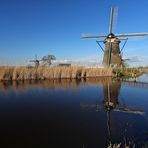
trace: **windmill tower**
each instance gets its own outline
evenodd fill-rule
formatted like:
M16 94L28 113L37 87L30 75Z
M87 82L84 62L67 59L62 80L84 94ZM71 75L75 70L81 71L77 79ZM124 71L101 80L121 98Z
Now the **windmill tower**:
M127 37L138 36L144 36L148 35L148 33L137 33L121 34L115 34L114 35L113 30L115 23L115 18L117 15L117 9L115 8L111 8L110 20L109 33L108 35L82 35L82 38L85 39L93 39L102 38L105 40L101 41L96 41L103 51L104 52L103 61L103 65L106 66L114 66L119 67L123 65L122 55L121 54L121 50L123 50L124 47L126 43L128 38ZM124 44L122 49L120 50L120 44L121 40L125 40L125 44ZM105 44L105 48L101 48L103 47L100 45L100 42L103 42ZM127 38L120 38L122 37L126 37Z

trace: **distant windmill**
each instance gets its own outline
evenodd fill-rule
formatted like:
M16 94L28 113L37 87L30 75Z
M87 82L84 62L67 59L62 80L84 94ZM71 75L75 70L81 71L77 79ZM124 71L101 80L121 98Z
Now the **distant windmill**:
M103 38L105 39L102 41L97 41L98 44L104 52L103 63L104 66L110 66L110 65L119 67L120 66L123 64L122 55L122 51L128 39L127 37L138 36L144 36L148 35L148 33L140 33L124 34L113 34L113 28L115 24L115 18L117 15L117 10L116 8L112 8L111 10L110 21L109 34L107 35L82 35L83 40L84 39ZM121 50L120 49L119 45L121 41L121 40L125 40L125 42ZM105 50L100 44L100 42L103 42L105 45ZM125 39L121 38L119 37L126 37Z
M40 60L37 59L37 55L35 55L35 59L33 60L31 60L29 61L35 63L35 68L38 68L40 64Z
M56 60L56 57L53 55L46 55L48 56L44 56L41 60L43 63L43 65L48 65L49 67L52 63L51 62L52 60Z

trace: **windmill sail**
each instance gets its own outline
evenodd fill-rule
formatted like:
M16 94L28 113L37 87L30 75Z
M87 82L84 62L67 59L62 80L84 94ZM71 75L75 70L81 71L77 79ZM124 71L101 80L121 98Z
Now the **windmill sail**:
M93 38L91 39L96 38L106 38L108 36L104 35L94 35L86 34L88 35L82 34L81 37L83 39L88 39L86 38L90 39Z
M127 34L115 34L116 37L127 37L140 36L147 36L148 34L148 33L131 33Z
M114 37L113 33L114 27L115 29L115 25L117 18L118 8L116 7L112 8L111 9L110 20L109 33L108 37L109 37L108 41L109 43L109 47L107 53L108 51L107 56L107 66L110 66L111 61L111 57L113 56L111 56L112 50L112 44L113 40L111 39L112 37L113 35Z

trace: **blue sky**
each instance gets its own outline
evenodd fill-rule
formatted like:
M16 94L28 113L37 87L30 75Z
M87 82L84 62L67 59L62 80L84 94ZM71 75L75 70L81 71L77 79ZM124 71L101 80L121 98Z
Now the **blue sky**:
M110 8L116 6L119 12L118 15L117 24L114 31L116 33L133 33L148 32L148 1L146 0L0 0L0 65L21 65L34 58L36 53L40 59L43 55L54 54L57 58L57 60L88 61L94 61L101 62L103 54L99 47L94 40L80 40L81 33L108 34L109 28ZM143 38L130 38L124 50L124 57L132 58L139 62L133 62L130 64L137 65L148 65L148 36Z

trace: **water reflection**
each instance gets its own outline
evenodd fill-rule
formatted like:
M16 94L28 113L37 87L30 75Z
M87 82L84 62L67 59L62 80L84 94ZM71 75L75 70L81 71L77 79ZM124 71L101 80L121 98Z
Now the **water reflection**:
M77 145L76 147L102 147L100 148L109 147L113 147L116 143L123 147L126 145L135 145L140 148L145 141L144 131L148 131L147 121L148 121L144 114L147 108L146 104L148 100L145 99L147 95L147 91L142 92L140 96L142 89L137 89L138 94L133 96L130 94L135 94L133 87L139 87L137 83L133 85L120 81L121 80L116 81L109 77L105 78L98 78L94 79L90 78L77 81L73 79L67 79L47 81L18 81L8 82L10 81L0 82L0 114L1 120L0 124L1 138L4 142L10 141L12 142L18 139L20 145L26 141L34 148L34 141L38 141L40 143L40 147L47 147L47 146L55 147L55 143L59 143L59 145L65 145L68 140L71 144L67 147L74 147L73 145ZM146 102L143 106L138 102ZM134 99L141 96L141 100ZM129 100L129 102L124 101L122 100ZM136 106L132 105L133 101ZM50 144L52 141L52 146Z
M120 102L122 97L125 97L121 95L121 90L122 81L118 80L119 81L106 81L102 83L103 93L103 99L102 104L99 104L97 101L96 104L89 104L81 103L80 106L83 112L84 111L94 111L99 112L103 110L103 106L106 111L106 124L108 137L107 140L107 147L110 148L115 147L113 148L119 147L117 148L124 147L133 148L137 147L141 147L140 145L138 146L139 145L136 146L135 143L136 142L133 132L129 126L133 126L133 122L130 123L130 119L126 118L120 118L119 120L115 119L117 121L113 121L115 113L112 112L116 112L119 113L119 117L121 115L122 117L121 113L131 114L143 117L144 113L144 110L142 109L135 108L129 107L125 104ZM120 125L116 126L115 122L122 122L122 126ZM128 84L127 81L126 84Z
M129 141L129 135L131 134L128 135L127 127L125 128L123 133L119 130L123 135L123 140L117 143L112 141L112 129L111 116L111 112L112 110L122 112L138 114L143 115L145 111L136 109L129 108L124 105L125 106L121 106L121 105L118 100L120 92L121 84L121 82L119 81L112 82L105 85L103 85L104 95L104 99L103 103L107 111L106 110L107 116L107 123L108 139L108 147L124 147L135 148L135 144L133 136L131 139L131 136ZM119 107L120 106L122 107Z
M110 110L116 108L116 106L117 106L119 102L118 101L118 97L120 90L121 86L121 82L119 81L110 81L112 82L108 82L104 84L103 85L104 99L103 103L104 105L107 109L108 110Z
M54 89L65 89L65 90L69 88L76 89L78 89L81 85L86 86L89 84L90 85L98 85L100 83L105 83L107 81L112 81L112 78L110 77L106 77L102 78L89 78L80 80L70 79L49 80L37 80L15 81L4 81L0 82L0 91L5 92L5 93L10 92L8 91L12 89L17 92L24 90L22 91L27 91L31 88L42 88L51 90Z
M61 88L66 89L70 87L74 88L72 89L77 89L79 85L80 81L65 79L61 80L53 80L47 81L49 80L39 81L35 80L27 81L14 81L10 82L8 81L0 82L0 90L6 93L10 91L12 89L17 92L22 91L26 91L26 92L31 88L39 89L40 88L47 89L51 90Z

